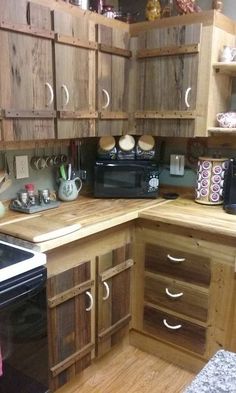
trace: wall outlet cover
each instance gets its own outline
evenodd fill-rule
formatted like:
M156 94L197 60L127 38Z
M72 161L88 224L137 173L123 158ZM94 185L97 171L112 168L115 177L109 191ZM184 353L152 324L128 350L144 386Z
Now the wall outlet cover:
M15 173L16 179L21 179L28 178L29 176L29 170L28 157L27 155L24 155L20 156L15 156Z
M172 154L170 156L170 174L172 175L179 176L183 176L184 174L185 157L184 155Z

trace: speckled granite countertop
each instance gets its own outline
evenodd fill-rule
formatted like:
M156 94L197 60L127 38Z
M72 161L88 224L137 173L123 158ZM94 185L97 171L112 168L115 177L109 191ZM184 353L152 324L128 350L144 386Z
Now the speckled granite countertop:
M236 353L231 352L223 350L220 350L214 355L206 365L200 372L196 377L188 388L183 393L236 393Z

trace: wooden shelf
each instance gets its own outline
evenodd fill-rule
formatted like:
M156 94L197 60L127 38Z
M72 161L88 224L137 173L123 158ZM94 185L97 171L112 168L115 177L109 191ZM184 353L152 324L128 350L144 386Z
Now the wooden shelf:
M228 128L214 127L210 127L209 129L208 127L208 132L213 133L224 134L222 133L231 134L236 134L236 128Z
M213 68L215 69L217 73L224 74L231 76L235 76L236 78L236 61L227 63L223 62L218 62L213 64Z

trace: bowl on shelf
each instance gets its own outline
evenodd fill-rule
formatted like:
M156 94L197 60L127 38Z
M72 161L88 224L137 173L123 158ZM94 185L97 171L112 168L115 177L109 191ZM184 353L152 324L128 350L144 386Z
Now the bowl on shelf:
M224 113L218 113L216 116L216 118L218 122L220 127L225 128L236 128L236 112L226 112Z

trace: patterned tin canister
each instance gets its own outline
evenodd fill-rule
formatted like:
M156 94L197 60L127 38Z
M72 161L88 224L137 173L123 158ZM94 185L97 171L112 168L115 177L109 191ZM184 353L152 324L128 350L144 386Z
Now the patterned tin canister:
M228 165L228 158L219 158L199 157L198 162L198 167L196 184L195 195L195 202L203 204L214 205L223 204L223 189L225 173L227 169Z

